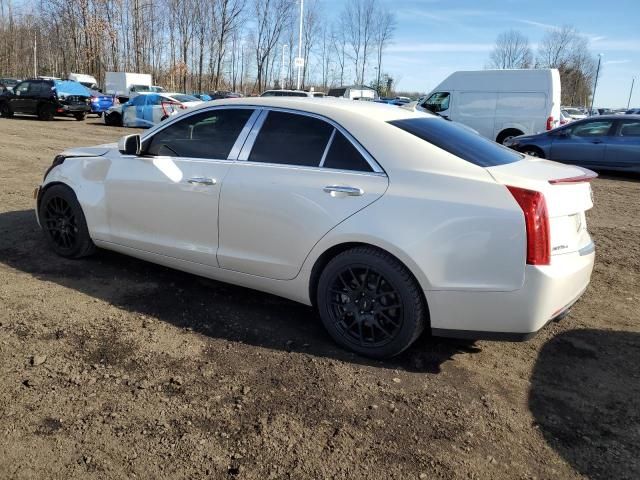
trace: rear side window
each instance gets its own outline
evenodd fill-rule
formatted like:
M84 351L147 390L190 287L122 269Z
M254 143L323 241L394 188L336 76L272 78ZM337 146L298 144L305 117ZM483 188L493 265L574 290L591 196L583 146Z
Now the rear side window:
M516 162L523 159L522 155L506 147L500 145L468 130L464 127L443 119L433 118L414 118L391 121L389 123L413 135L458 157L469 162L482 167L489 167Z
M180 120L161 130L153 136L147 149L147 154L157 156L173 156L212 159L227 159L230 152L237 138L254 110L248 109L217 109L192 115Z
M336 131L324 161L323 166L326 168L369 172L373 171L370 165L355 147L343 134L336 130Z
M256 139L248 159L248 161L318 167L321 160L333 129L331 125L321 120L307 116L274 111L270 111Z
M577 124L571 128L571 135L579 137L593 137L606 136L610 130L613 124L613 120L597 120L595 121L590 121Z
M619 136L628 137L640 137L640 120L626 120L621 123L619 132Z

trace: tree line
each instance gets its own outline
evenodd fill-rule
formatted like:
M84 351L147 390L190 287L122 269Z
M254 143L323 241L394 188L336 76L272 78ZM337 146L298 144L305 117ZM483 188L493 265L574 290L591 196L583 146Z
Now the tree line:
M29 0L21 2L14 0L0 0L0 76L27 78L35 74L64 77L69 73L87 73L102 81L106 71L150 73L154 82L169 89L189 92L219 90L239 91L246 94L257 93L272 87L296 88L297 75L294 59L298 54L299 1L293 0ZM301 88L313 87L325 91L332 86L350 84L387 85L383 72L384 51L392 40L396 24L395 16L381 0L345 0L341 11L330 16L321 0L305 0L304 5L301 56L304 60L301 78Z
M558 68L561 79L562 104L588 106L593 90L597 67L597 57L590 51L588 38L569 25L561 28L548 29L538 45L535 55L527 37L517 30L509 30L498 35L495 45L489 57L488 68Z

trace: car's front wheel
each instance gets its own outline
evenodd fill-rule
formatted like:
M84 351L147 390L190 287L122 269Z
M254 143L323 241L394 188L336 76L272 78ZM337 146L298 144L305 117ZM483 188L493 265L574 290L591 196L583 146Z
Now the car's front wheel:
M86 117L86 113L84 112L76 112L78 113L74 113L74 116L77 121L84 121Z
M104 119L105 125L110 126L122 126L122 118L121 114L117 112L115 112L107 113L109 112L105 113Z
M14 113L13 112L10 108L8 102L3 102L1 103L0 104L0 116L7 118L12 117Z
M64 185L54 185L46 190L42 197L39 208L39 219L48 244L59 255L69 258L78 258L89 255L94 252L95 246L90 237L82 209L73 191Z
M422 332L427 321L427 310L420 287L411 273L401 262L386 252L370 247L357 247L341 253L331 260L320 275L317 292L317 304L323 324L335 341L345 347L365 356L376 358L386 358L399 354L411 345Z

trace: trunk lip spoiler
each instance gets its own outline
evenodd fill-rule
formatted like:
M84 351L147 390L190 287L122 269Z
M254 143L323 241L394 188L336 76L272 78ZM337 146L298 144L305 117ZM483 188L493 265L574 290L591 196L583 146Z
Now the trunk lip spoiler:
M570 177L555 179L551 179L547 182L552 185L572 184L581 183L587 183L598 177L597 173L588 169L580 167L575 167L582 171L582 174L580 175Z

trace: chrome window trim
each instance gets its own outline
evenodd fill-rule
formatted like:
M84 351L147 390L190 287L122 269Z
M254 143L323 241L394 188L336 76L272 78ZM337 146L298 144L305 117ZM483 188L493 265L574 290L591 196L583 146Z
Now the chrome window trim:
M386 172L377 172L339 169L328 168L312 166L299 165L276 163L261 162L239 161L234 164L238 166L257 167L273 167L282 169L297 170L301 170L313 172L331 172L348 174L353 175L368 176L387 177Z
M327 156L333 142L336 132L336 128L334 127L328 142L326 146L322 157L319 166L321 168L323 167Z
M263 106L263 116L259 118L254 125L252 130L243 148L238 160L243 161L249 161L248 158L257 136L269 112L274 111L306 116L318 119L328 123L345 136L362 156L372 169L374 173L382 173L386 174L382 168L369 153L350 133L334 120L318 114L289 108ZM258 164L267 164L267 162L251 162ZM274 165L291 165L287 164L268 163ZM310 168L326 168L319 165L316 167L307 167ZM347 170L351 172L359 172L356 170ZM360 172L363 173L373 173L371 172Z
M255 109L247 121L237 138L227 157L228 160L235 160L237 159L246 140L253 128L253 126L260 115L262 110Z

